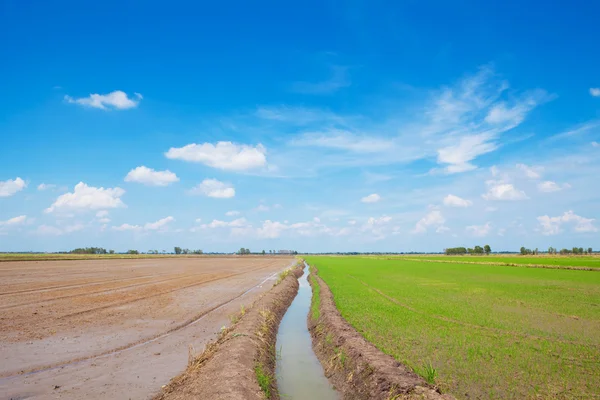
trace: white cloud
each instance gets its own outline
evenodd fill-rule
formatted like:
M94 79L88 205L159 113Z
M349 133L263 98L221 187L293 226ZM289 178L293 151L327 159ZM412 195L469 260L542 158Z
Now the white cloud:
M349 220L348 223L350 225L356 225L357 221L355 220Z
M489 206L485 208L485 211L488 212L494 212L498 210L498 208L497 207Z
M0 226L11 226L20 225L25 223L27 219L27 215L23 215L15 217L14 217L4 221L0 221Z
M367 220L367 224L368 226L372 226L381 225L389 223L392 219L392 217L384 215L384 216L377 218L371 217Z
M169 216L152 223L147 223L144 225L144 229L147 230L160 230L166 226L166 225L175 220L172 216Z
M240 212L239 211L231 210L233 211L229 211L224 214L227 216L232 217L240 215Z
M375 203L380 201L381 200L381 196L379 194L373 193L375 194L371 194L362 198L361 197L361 202L366 203Z
M130 231L128 230L135 231L139 231L143 229L144 228L138 225L131 225L127 223L125 223L119 226L113 226L112 229L116 231Z
M495 177L499 174L499 170L497 166L492 166L491 168L490 166L490 171L493 177Z
M257 233L259 237L264 238L276 238L280 236L282 232L288 228L288 226L284 224L277 221L266 220L263 223L262 227L257 229Z
M56 188L56 185L54 184L48 184L42 183L38 185L37 190L42 191Z
M427 215L417 222L416 226L412 232L415 233L422 233L426 232L429 226L435 226L439 230L440 226L441 228L446 221L440 210L431 210Z
M468 231L475 236L479 237L483 237L487 236L490 232L492 227L490 223L488 222L484 225L475 225L467 226L466 229Z
M26 182L19 177L13 180L9 179L5 181L0 181L0 197L9 197L22 190L27 186Z
M230 142L221 141L214 145L210 143L198 144L193 143L180 148L171 148L164 155L170 159L179 159L184 161L201 163L213 168L236 171L243 171L262 167L267 164L265 147L259 143L257 146L241 145Z
M598 228L593 225L594 219L585 218L575 214L571 209L561 216L553 217L549 217L548 215L540 216L537 219L540 224L540 230L543 235L555 235L562 232L561 228L563 224L569 224L574 225L574 232L598 232Z
M129 98L125 92L118 90L104 95L96 94L91 94L87 97L83 98L74 98L67 95L63 98L69 103L106 110L111 109L128 109L137 107L142 97L142 95L138 93L134 93L135 99Z
M464 136L459 139L459 143L454 145L438 149L438 163L445 164L450 164L442 170L448 174L464 172L478 168L470 162L479 156L493 151L497 149L498 145L491 141L494 137L489 134L477 134L479 135Z
M591 142L592 147L600 147L600 143L593 141L595 142Z
M251 226L245 218L239 218L232 221L226 221L218 220L214 219L211 223L201 225L200 228L205 229L223 228L228 227L237 228Z
M592 96L596 97L600 97L600 88L590 88L589 91Z
M89 186L80 181L74 188L73 193L66 193L58 197L57 200L44 212L49 213L56 211L61 212L106 209L112 208L125 207L125 205L120 198L125 192L123 189L117 187L104 189L103 187L98 188Z
M500 100L509 83L498 79L491 67L482 67L478 73L465 78L452 87L446 87L437 95L432 106L426 113L430 121L421 131L431 140L429 142L438 146L438 164L449 164L441 170L435 169L431 171L449 174L469 171L478 168L471 162L478 157L496 150L500 147L500 138L503 133L515 128L523 122L529 112L539 105L552 99L547 93L541 90L530 91L514 96L509 100Z
M254 211L259 212L265 212L270 210L270 207L263 204L261 204L255 208L254 207Z
M525 173L526 176L531 179L537 179L541 178L541 173L544 169L541 167L532 166L528 166L524 164L516 164L516 167Z
M110 222L111 220L108 218L101 218L97 220L99 221L97 222L103 223L101 224L106 224Z
M96 217L100 218L105 217L107 217L109 215L109 211L105 210L101 210L96 213Z
M472 201L464 199L454 195L450 194L443 199L443 204L447 206L454 207L469 207L473 204Z
M126 176L124 180L127 182L136 182L151 186L166 186L172 183L179 181L179 178L173 173L168 170L162 171L156 171L153 169L144 166L140 166L136 168L131 170Z
M600 121L594 120L579 125L576 127L552 136L547 140L552 141L566 138L571 139L578 136L589 133L591 131L597 131L600 126Z
M548 193L551 192L561 191L561 190L570 188L570 185L567 183L560 185L555 182L551 181L546 181L542 182L539 182L537 186L539 191Z
M524 191L519 190L515 188L513 184L507 183L501 180L489 180L485 182L488 187L488 192L481 196L486 200L512 201L528 199L528 198Z
M199 194L215 198L231 198L235 196L235 189L231 184L222 182L215 179L205 179L202 183L191 189L190 194Z

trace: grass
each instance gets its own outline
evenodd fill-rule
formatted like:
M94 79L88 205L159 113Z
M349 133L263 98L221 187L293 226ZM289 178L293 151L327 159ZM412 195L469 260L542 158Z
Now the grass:
M308 276L311 280L312 288L311 314L312 320L317 321L320 317L320 285L318 281L315 277L311 269L311 275Z
M526 265L569 266L578 267L600 268L600 257L596 256L550 256L546 255L532 256L504 255L474 256L456 256L434 255L403 255L401 256L393 256L387 257L400 259L404 258L443 261L461 262L462 261L468 262L495 263Z
M264 368L262 363L257 363L255 366L255 372L258 383L265 396L267 399L271 398L271 387L272 389L274 379L272 375Z
M444 390L460 398L589 398L600 392L600 273L593 271L509 267L478 264L438 263L407 260L354 257L316 257L307 257L307 262L317 267L320 275L331 288L336 304L344 318L368 340L409 367L429 381L433 381Z

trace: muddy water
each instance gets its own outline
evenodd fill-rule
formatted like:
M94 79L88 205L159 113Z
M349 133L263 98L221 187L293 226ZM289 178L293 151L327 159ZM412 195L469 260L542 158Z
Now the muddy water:
M324 374L323 369L312 348L311 337L307 327L307 318L310 308L312 293L312 289L307 280L308 272L308 267L305 263L304 273L299 280L299 291L283 318L278 331L277 340L277 346L278 358L276 368L276 375L279 392L282 399L310 399L329 400L339 399L337 392L333 389Z

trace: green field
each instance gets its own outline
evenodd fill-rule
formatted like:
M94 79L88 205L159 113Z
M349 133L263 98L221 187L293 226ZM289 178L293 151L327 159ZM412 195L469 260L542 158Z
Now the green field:
M571 270L509 267L474 264L442 263L354 257L315 257L306 257L307 262L317 267L320 275L331 288L338 308L347 321L379 348L420 373L425 365L431 363L437 371L436 383L445 391L459 398L565 398L596 398L600 392L600 272Z
M404 258L443 261L462 262L460 261L469 262L494 263L532 265L565 266L581 267L600 268L600 257L596 256L524 256L514 255L466 256L427 255L403 255L401 256L390 256L386 258L396 258L400 259Z

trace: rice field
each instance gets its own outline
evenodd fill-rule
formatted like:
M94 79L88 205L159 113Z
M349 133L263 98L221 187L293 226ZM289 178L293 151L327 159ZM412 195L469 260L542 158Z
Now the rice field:
M400 256L390 256L385 258L411 259L428 260L450 262L460 262L493 263L510 265L514 264L521 265L543 265L552 266L600 268L600 257L596 256L550 256L546 255L534 256L502 255L476 256L468 256L424 255L402 255Z
M462 399L482 398L491 399L556 398L561 399L596 398L600 392L600 273L592 271L514 267L480 264L440 263L409 259L349 257L314 257L306 257L307 262L317 267L320 275L331 288L337 306L344 318L377 347L424 376L432 374L429 366L435 369L435 382L442 390ZM570 262L580 258L564 258ZM465 257L472 261L476 257Z

